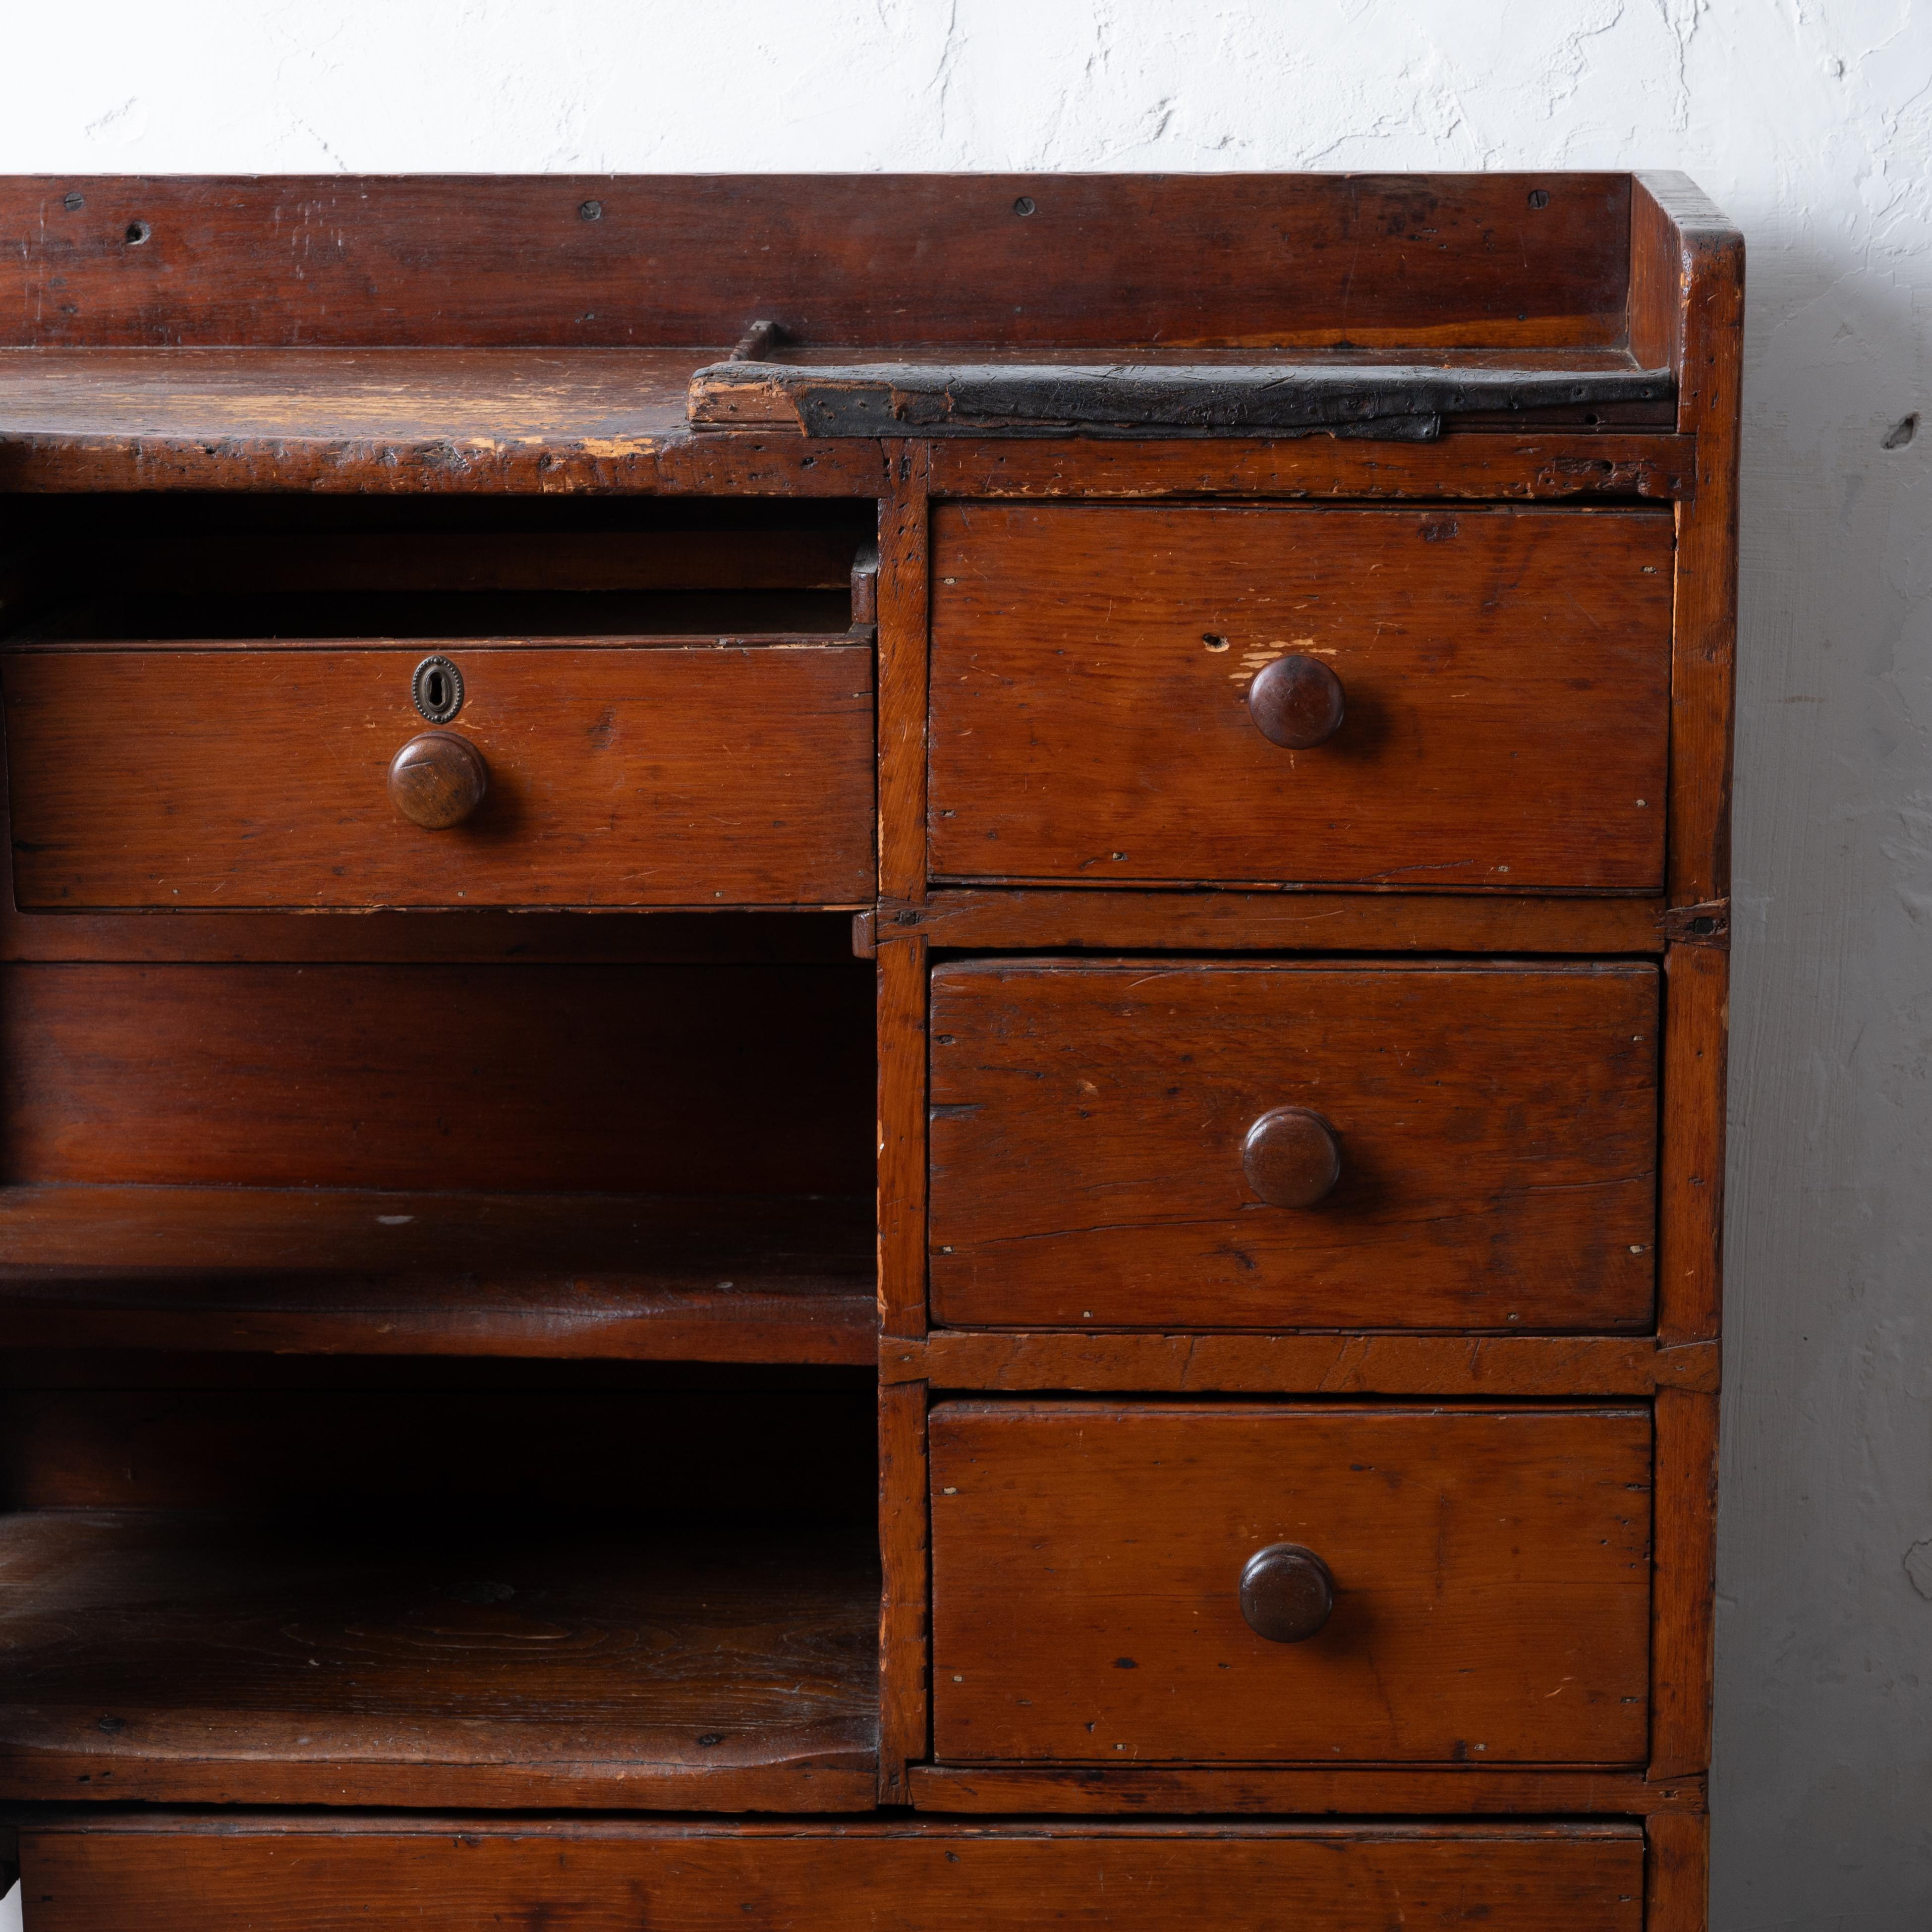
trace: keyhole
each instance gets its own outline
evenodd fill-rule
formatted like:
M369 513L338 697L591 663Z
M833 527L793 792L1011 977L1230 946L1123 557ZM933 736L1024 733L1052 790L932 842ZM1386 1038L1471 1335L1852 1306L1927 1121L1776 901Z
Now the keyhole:
M456 665L447 658L437 654L423 659L416 667L412 679L412 695L417 710L432 723L442 724L451 721L461 709L465 695L463 676Z

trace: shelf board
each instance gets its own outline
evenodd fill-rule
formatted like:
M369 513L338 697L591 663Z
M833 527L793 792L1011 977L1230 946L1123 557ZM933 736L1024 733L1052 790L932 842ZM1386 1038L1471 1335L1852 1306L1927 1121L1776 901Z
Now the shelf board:
M871 1365L877 1346L872 1204L866 1197L718 1197L392 1193L358 1190L64 1184L0 1188L0 1346L54 1347L105 1346L362 1354L487 1354Z
M0 1799L154 1802L821 1811L872 1808L876 1765L878 1576L869 1526L603 1517L592 1522L341 1522L213 1512L42 1510L0 1521Z

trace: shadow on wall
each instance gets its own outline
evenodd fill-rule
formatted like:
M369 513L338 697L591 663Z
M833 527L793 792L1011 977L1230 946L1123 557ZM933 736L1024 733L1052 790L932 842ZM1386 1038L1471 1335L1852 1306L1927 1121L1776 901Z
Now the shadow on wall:
M1902 278L1849 249L1843 256L1762 248L1750 259L1744 451L1724 1437L1723 1440L1712 1924L1721 1932L1830 1925L1867 1932L1920 1932L1932 1918L1932 1194L1924 1176L1932 1123L1932 434L1925 426L1928 313Z

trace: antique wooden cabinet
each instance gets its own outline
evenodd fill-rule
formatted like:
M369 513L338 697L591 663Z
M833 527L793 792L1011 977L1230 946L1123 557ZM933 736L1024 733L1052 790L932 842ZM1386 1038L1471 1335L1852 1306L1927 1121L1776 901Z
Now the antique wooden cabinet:
M29 1932L345 1928L1288 1928L1693 1932L1703 1921L1721 1192L1741 244L1681 177L1563 174L1408 177L12 179L0 184L0 595L10 874L0 936L0 1784Z

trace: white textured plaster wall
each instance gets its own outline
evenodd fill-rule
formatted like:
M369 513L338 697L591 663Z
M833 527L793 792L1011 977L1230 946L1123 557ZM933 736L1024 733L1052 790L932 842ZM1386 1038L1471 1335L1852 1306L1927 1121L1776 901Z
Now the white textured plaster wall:
M1925 407L1932 295L1932 8L1905 0L718 0L674 5L598 0L312 0L35 5L8 0L0 15L0 170L40 171L1684 168L1742 225L1750 247L1726 1406L1724 1446L1714 1923L1724 1932L1924 1932L1932 1924L1932 432L1887 448L1887 431Z

